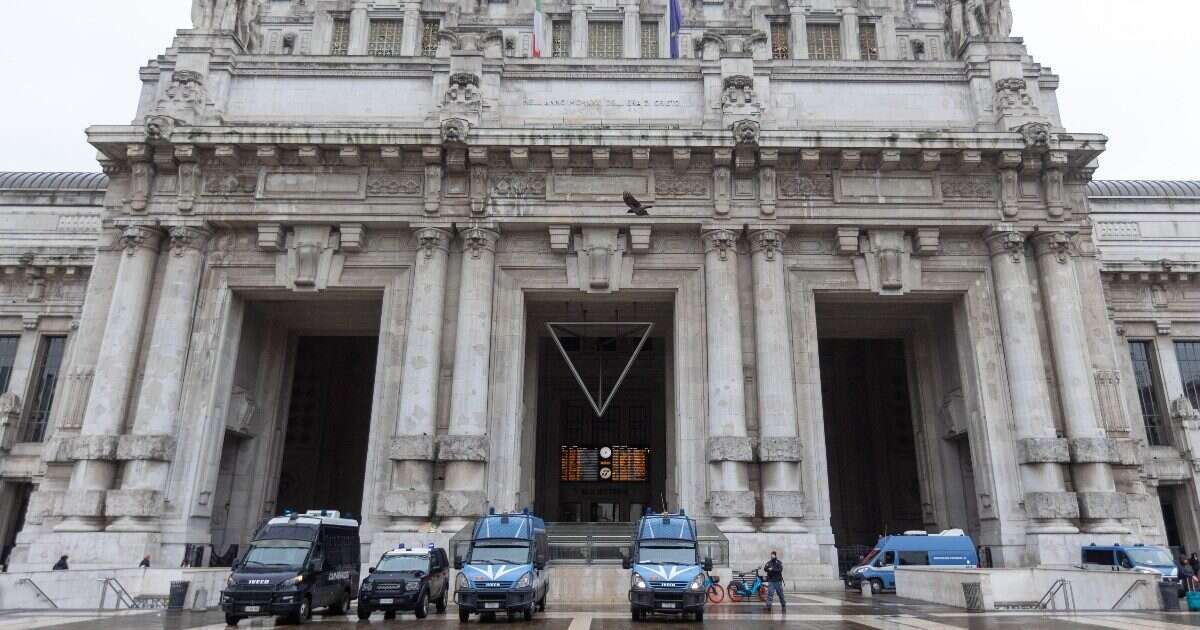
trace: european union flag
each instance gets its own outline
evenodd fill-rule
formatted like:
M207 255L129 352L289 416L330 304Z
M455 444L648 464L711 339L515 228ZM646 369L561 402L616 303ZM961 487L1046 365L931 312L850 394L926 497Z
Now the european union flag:
M682 12L680 7L679 0L669 0L668 16L670 36L670 58L680 58L679 41L679 33L683 22Z

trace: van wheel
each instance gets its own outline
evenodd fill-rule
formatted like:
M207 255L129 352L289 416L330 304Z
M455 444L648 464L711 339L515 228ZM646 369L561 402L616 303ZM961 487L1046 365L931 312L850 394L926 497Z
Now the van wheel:
M441 613L445 613L447 609L447 595L444 591L442 595L435 603L436 610L439 614Z
M470 618L470 613L467 609L463 608L459 608L458 615L460 623L467 623Z
M335 603L329 605L325 614L335 616L345 614L350 600L350 595L348 591L343 593L342 597L338 599Z
M541 599L537 603L537 612L545 612L546 608L546 595L543 595Z
M523 610L522 614L525 621L531 621L534 615L535 605L531 603L528 607Z
M368 620L371 614L371 611L369 607L362 605L358 607L357 613L359 620L364 621Z
M642 617L641 611L634 609L631 612L631 617L633 621L641 621Z
M697 622L703 622L704 616L704 612L701 610L697 610L694 614L694 620Z
M872 594L881 594L883 591L883 584L881 580L877 579L870 579L871 590Z
M426 593L421 593L418 597L414 610L416 618L421 619L425 619L428 613L427 608L428 605Z
M227 626L237 626L241 619L242 618L237 616L226 614L225 618Z

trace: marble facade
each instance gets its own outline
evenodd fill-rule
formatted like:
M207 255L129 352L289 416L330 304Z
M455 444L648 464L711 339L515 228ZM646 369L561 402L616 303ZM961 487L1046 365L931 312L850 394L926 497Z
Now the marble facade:
M923 520L931 528L968 527L1000 566L1071 562L1081 540L1162 541L1165 533L1150 476L1185 460L1190 450L1154 451L1138 430L1134 377L1104 296L1115 273L1099 256L1087 188L1107 138L1062 126L1055 97L1058 79L1008 33L1007 3L891 0L709 1L687 4L679 59L669 59L664 3L653 0L545 2L562 56L531 58L532 2L275 0L219 3L238 18L203 17L142 70L143 90L133 123L88 128L109 181L83 257L87 288L57 316L27 299L0 306L0 322L35 313L35 325L64 326L71 339L49 433L43 444L14 444L2 457L4 475L37 483L11 566L46 567L63 552L79 567L113 566L150 553L176 564L189 545L239 540L274 507L289 329L344 326L380 335L363 500L363 539L375 554L415 531L451 533L475 514L529 504L533 496L529 386L526 310L540 300L669 303L671 314L671 503L713 519L730 540L733 564L745 566L774 546L815 586L836 579L837 556L830 515L817 337L892 334L911 343ZM971 484L941 455L946 437L966 438ZM623 190L654 206L648 218L625 214ZM592 45L613 21L622 24L620 44ZM309 319L277 305L300 301L315 306ZM374 322L350 306L366 300L379 310ZM244 454L231 472L222 463L230 450ZM385 38L384 20L399 24L395 41Z

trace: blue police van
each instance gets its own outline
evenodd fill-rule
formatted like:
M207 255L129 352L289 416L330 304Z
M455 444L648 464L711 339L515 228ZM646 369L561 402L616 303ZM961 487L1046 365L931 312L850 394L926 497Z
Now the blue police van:
M1161 582L1174 583L1179 581L1178 568L1170 551L1162 547L1139 544L1130 546L1090 544L1081 548L1081 558L1084 568L1115 571L1130 571L1159 577Z
M629 556L624 559L623 565L626 570L631 570L631 584L628 595L633 621L639 621L654 613L690 616L696 621L702 621L706 599L706 573L712 570L712 559L699 559L696 522L681 510L676 514L648 515L642 517L637 526L634 543Z
M860 564L850 570L845 577L846 587L858 589L865 583L869 584L873 593L895 590L895 569L899 566L936 566L950 568L974 568L978 566L978 555L973 540L960 529L951 529L932 535L922 531L911 531L904 534L883 536Z
M492 620L498 612L505 612L511 620L519 614L526 620L531 620L535 611L544 611L549 588L549 573L546 567L549 557L549 546L544 520L525 511L518 513L496 514L492 512L476 521L465 557L455 559L455 569L459 571L455 586L455 601L458 606L460 622L467 622L472 614L478 614L485 620Z

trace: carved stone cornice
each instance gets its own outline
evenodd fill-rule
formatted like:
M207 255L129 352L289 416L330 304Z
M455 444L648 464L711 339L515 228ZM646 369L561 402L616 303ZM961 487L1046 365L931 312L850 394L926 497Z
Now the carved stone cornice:
M448 251L450 241L452 234L447 230L442 228L432 227L424 227L418 229L414 232L417 244L418 251L423 252L426 259L431 259L437 250L444 252Z
M752 253L763 253L767 261L775 261L778 255L782 250L783 244L787 234L782 230L774 228L765 228L763 229L751 229L749 236L750 247Z
M701 235L706 253L716 251L719 253L720 260L724 261L728 259L729 253L733 253L735 257L738 251L738 235L737 231L726 228L704 229Z
M160 229L154 226L146 225L131 225L124 228L119 239L120 246L128 256L133 256L140 247L153 252L158 251L162 233Z
M1035 249L1035 253L1039 257L1053 255L1059 263L1067 263L1075 252L1075 250L1071 236L1063 232L1049 232L1034 235L1031 240Z
M212 233L209 229L197 226L175 226L168 229L170 250L173 256L180 257L190 251L203 252Z
M471 226L460 231L460 236L462 240L464 254L476 259L480 258L484 251L494 253L498 239L500 235L498 230L477 226Z
M1001 230L994 230L985 237L985 242L992 256L999 256L1008 255L1014 263L1020 263L1024 260L1025 237L1015 230Z

